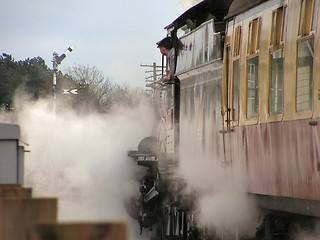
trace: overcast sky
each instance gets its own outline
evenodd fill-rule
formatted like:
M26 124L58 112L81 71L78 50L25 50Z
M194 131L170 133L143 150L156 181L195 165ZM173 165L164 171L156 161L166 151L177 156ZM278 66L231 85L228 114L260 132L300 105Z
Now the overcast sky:
M166 35L164 28L191 6L201 0L88 0L27 0L6 0L0 2L1 16L0 26L1 36L0 41L1 53L11 54L15 60L22 60L39 56L46 61L47 66L52 67L51 63L53 50L62 55L69 46L76 44L76 49L71 52L58 68L63 71L67 67L75 65L95 66L105 74L112 82L127 83L133 86L143 87L146 74L140 64L151 64L155 62L160 63L160 55L155 43Z

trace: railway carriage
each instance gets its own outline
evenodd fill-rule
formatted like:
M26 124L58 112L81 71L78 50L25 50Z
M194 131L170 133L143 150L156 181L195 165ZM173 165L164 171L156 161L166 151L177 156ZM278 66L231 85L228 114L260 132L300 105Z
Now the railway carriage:
M318 0L247 0L219 1L205 0L185 12L165 28L175 42L176 54L175 80L170 84L155 83L154 88L158 100L160 126L155 136L147 138L140 143L137 151L129 153L139 164L147 167L148 171L143 179L137 217L143 229L157 226L156 235L162 239L293 239L296 232L295 226L312 228L320 216L320 105L320 74L319 11ZM205 192L218 192L226 189L241 193L254 200L255 205L264 217L256 223L257 232L249 237L235 227L222 232L201 224L197 220L198 201ZM206 184L194 185L191 192L186 186L195 178L201 182L201 178L209 174Z
M225 135L226 159L231 162L247 176L246 182L243 190L255 194L268 205L272 204L276 210L302 214L319 216L318 202L319 198L319 125L319 62L317 57L319 53L318 18L318 0L274 1L250 1L251 7L244 10L240 0L235 0L231 6L229 12L226 17L227 25L225 48L223 104Z

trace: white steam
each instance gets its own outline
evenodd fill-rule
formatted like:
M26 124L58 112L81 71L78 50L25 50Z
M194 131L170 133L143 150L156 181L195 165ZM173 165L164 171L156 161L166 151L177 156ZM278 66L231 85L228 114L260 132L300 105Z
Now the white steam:
M257 215L256 208L255 204L253 200L248 198L246 195L235 192L217 192L217 193L205 195L201 198L199 206L200 208L200 220L202 224L209 224L216 229L220 230L227 230L233 233L235 228L241 236L242 233L253 235L255 231L255 227L257 226Z
M220 120L212 116L205 119L185 121L181 122L181 126L180 153L179 172L186 180L188 184L187 190L200 192L200 196L197 203L197 210L200 223L204 226L212 227L217 231L223 233L226 231L235 234L253 234L248 229L255 229L258 223L259 218L255 202L246 195L239 192L239 189L234 186L235 178L238 178L237 186L243 187L241 179L241 172L235 172L235 165L232 169L232 163L225 162L222 138L218 128L214 128L212 123L216 123L216 126L220 126ZM203 127L206 131L202 131Z
M21 139L30 145L27 149L31 151L25 155L25 185L32 188L34 197L58 197L59 220L79 220L84 221L88 220L107 221L117 220L124 221L131 221L124 207L124 200L138 193L138 186L135 177L139 168L133 160L127 156L127 151L136 149L139 142L143 137L150 135L152 126L154 121L151 108L145 99L140 105L133 109L119 109L108 115L89 114L85 116L79 116L67 108L56 114L51 111L53 101L47 102L25 103L16 112L18 114L16 123L20 124L22 133ZM3 121L9 122L10 115L2 114ZM131 231L138 231L136 228Z

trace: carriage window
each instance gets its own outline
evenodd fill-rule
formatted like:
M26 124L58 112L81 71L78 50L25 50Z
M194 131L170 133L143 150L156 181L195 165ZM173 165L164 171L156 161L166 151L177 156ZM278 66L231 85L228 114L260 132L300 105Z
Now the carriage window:
M233 62L233 105L232 118L234 121L238 121L238 109L239 89L239 59L238 59Z
M234 44L234 57L236 57L240 55L240 51L241 35L241 26L237 26L239 27L236 27L235 31Z
M303 37L309 35L311 31L315 31L316 27L316 22L318 7L318 1L320 0L302 0L301 2L300 15L299 32L299 36Z
M297 70L297 78L296 101L296 111L306 111L311 110L312 106L313 74L313 65L314 43L314 38L312 37L305 40L298 42L298 47Z
M315 31L316 30L317 16L318 10L319 0L314 0L313 15L312 20L313 18L312 23L312 31Z
M281 45L285 39L286 23L286 7L281 7L272 13L272 23L271 38L270 45L275 47Z
M286 40L287 23L287 7L284 7L283 10L283 18L282 33L282 42Z
M278 50L274 50L270 52L270 76L269 97L270 95L269 102L269 111L270 115L277 115L282 113L283 95L283 68L284 56L284 52L283 48L279 48Z
M258 108L259 104L258 97L258 75L259 57L258 52L260 44L260 37L261 19L257 18L250 22L249 25L248 48L247 53L248 53L247 60L247 117L252 118L257 117L258 113Z
M301 0L299 32L300 39L298 39L297 44L297 64L296 87L296 111L310 111L312 108L312 101L313 79L314 47L314 37L313 33L316 29L316 24L319 0Z
M232 95L232 120L234 121L238 121L238 110L239 82L239 60L240 50L242 31L241 26L237 26L235 30L234 42L234 46L233 57L234 55L233 64L233 72Z
M281 7L273 12L272 17L272 24L270 44L270 74L269 97L270 95L269 102L269 111L270 115L275 115L283 113L282 112L283 86L283 75L284 47L283 42L285 38L286 22L286 7Z
M249 23L249 29L248 42L248 46L247 53L249 54L253 54L257 53L260 47L260 28L261 23L260 18L256 18L258 19L255 19Z
M259 58L257 55L256 57L250 58L247 63L247 72L248 70L247 77L247 117L250 118L256 117L258 113L258 66Z

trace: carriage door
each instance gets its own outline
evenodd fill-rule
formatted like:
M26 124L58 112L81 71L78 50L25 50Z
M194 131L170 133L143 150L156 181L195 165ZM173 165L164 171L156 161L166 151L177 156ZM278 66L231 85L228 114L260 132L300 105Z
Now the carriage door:
M231 65L232 61L231 56L231 48L230 44L226 41L225 56L225 66L224 73L223 100L223 134L227 133L231 130L232 112L232 98L233 100L232 93L232 86L231 69Z
M223 73L222 95L222 112L221 110L222 118L222 130L218 131L222 134L223 142L223 148L224 158L223 162L227 163L230 158L226 143L227 141L226 135L228 135L230 130L230 98L229 94L230 78L229 79L230 71L230 53L231 55L229 38L227 37L226 36L225 44L223 66L224 66Z
M226 117L225 122L226 130L228 131L230 130L231 116L231 111L232 107L231 100L232 98L231 93L232 95L231 86L232 85L231 82L230 65L232 61L231 60L231 48L229 43L226 47L226 51L227 55L226 64L227 69L226 70L226 78L227 82L226 91Z
M241 32L241 26L239 25L234 28L232 40L232 52L229 46L227 50L228 58L228 83L227 87L228 95L228 109L227 107L228 115L227 120L228 120L227 124L228 130L234 129L233 127L238 125L239 117L239 75L240 65L239 67L240 57Z

